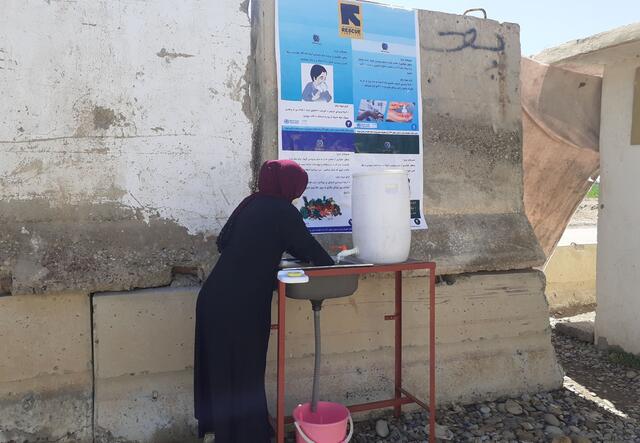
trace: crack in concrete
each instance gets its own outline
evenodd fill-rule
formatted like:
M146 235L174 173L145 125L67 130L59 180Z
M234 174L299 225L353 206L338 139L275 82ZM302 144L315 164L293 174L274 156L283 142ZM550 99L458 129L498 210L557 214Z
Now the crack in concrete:
M19 144L62 140L75 139L118 139L141 138L173 137L188 136L196 136L192 133L170 133L166 134L126 135L114 135L116 136L98 135L93 136L91 135L65 136L42 138L35 138L20 140L0 140L0 144Z

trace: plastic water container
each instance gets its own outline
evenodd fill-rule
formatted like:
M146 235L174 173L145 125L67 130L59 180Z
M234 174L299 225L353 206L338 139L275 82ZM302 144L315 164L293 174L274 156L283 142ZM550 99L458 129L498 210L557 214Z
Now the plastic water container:
M353 175L352 192L352 231L354 247L358 248L358 256L360 260L376 264L386 264L402 262L408 260L411 242L410 213L410 200L408 174L405 170L384 170L386 171L357 173Z

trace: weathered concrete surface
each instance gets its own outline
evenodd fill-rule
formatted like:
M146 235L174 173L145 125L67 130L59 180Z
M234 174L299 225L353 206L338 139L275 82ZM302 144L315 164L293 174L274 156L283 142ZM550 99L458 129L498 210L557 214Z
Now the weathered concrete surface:
M52 207L46 199L0 201L0 248L6 274L9 279L8 292L16 294L63 292L72 288L88 292L169 285L174 277L174 270L181 267L194 268L203 277L213 263L215 242L202 236L189 236L187 229L172 221L157 219L144 222L135 211L114 203L63 205Z
M600 78L542 64L523 57L521 74L524 142L524 203L527 215L545 255L549 257L552 253L571 217L591 185L589 179L597 176L599 164L600 102L602 82Z
M77 442L90 442L92 438L91 421L92 407L91 344L91 330L89 298L86 294L66 294L53 296L22 296L0 297L0 346L2 353L0 360L0 442L14 442L29 443L38 441Z
M589 306L596 306L596 266L597 244L573 244L569 245L556 247L543 269L546 279L546 286L545 291L551 312L568 312Z
M424 145L424 202L429 231L414 232L412 255L418 258L428 258L438 261L439 273L455 273L486 270L503 270L525 268L542 264L545 259L523 210L522 133L519 84L520 64L519 27L512 24L426 11L419 11L421 49ZM262 81L255 85L260 119L254 142L260 148L260 159L277 157L277 86L274 59L274 0L253 2L252 16L256 51L256 69ZM477 33L475 48L470 46L462 48L462 34L468 31ZM321 236L326 245L348 243L351 236ZM460 33L453 35L442 35L449 32Z
M129 441L144 442L184 442L195 441L195 420L193 416L193 349L195 302L199 287L150 289L130 292L96 294L93 298L94 322L95 429L97 442Z
M166 288L94 296L96 384L95 420L97 433L128 441L151 442L193 438L192 400L193 320L197 288ZM437 287L438 397L440 402L464 402L559 387L563 377L551 347L547 305L543 294L544 276L538 270L496 273L465 274ZM321 374L321 398L351 403L381 399L392 394L393 360L393 323L383 321L384 315L394 312L393 279L365 276L355 296L346 299L327 301L322 313L323 363ZM404 379L407 386L426 398L428 325L427 279L417 273L405 280L404 327ZM287 407L290 411L299 401L308 401L313 361L313 329L309 302L287 300ZM274 402L276 341L275 332L270 343L267 378L270 401ZM277 312L274 298L273 314Z
M174 372L128 375L102 380L97 384L99 400L96 404L95 443L127 443L131 442L168 443L192 443L201 442L197 439L196 423L193 417L193 376L192 369Z
M249 94L250 28L246 1L216 2L197 0L179 3L167 0L151 2L72 2L28 0L5 0L0 18L0 159L0 274L13 278L12 293L60 290L115 290L168 284L172 266L210 267L215 248L203 240L217 233L232 209L249 192L252 124Z

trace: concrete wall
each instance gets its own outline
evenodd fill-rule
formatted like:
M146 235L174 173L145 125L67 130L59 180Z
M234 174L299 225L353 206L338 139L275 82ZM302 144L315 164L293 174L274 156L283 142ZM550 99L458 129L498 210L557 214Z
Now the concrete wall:
M194 314L197 287L154 289L94 295L95 411L96 441L143 442L193 441L195 429L192 414L192 378ZM440 402L464 402L559 387L562 374L549 345L550 333L544 290L544 276L538 270L517 272L465 274L437 287L438 397ZM320 386L322 398L350 404L389 398L393 392L393 324L382 319L394 310L392 280L367 276L361 279L359 291L349 299L327 301L322 311L323 361ZM405 280L404 327L404 380L407 387L427 399L428 308L427 277L415 274ZM313 371L313 329L310 303L301 301L287 300L287 409L291 410L299 402L308 401ZM277 333L271 339L268 361L267 384L271 409L275 411L275 397ZM274 299L273 308L275 323L277 307Z
M5 0L0 18L0 158L0 272L9 280L11 293L81 290L86 292L168 285L173 266L192 266L207 270L214 258L209 237L219 231L231 210L248 193L251 180L252 126L248 85L250 30L246 1L106 1L80 2L25 0Z
M8 282L6 291L14 294L77 290L92 292L168 285L175 267L193 267L206 274L215 260L211 236L216 234L237 202L249 191L253 170L263 159L276 157L276 88L274 54L274 0L253 1L252 27L247 19L247 1L214 3L194 0L176 7L174 2L104 1L86 4L11 0L5 7L0 22L6 36L0 43L5 67L0 72L2 100L0 111L0 224L0 280ZM518 25L487 20L421 11L420 20L425 159L424 198L429 230L414 233L412 256L439 261L439 273L521 269L543 264L544 256L525 214L523 202L522 133L519 88L520 58ZM461 46L461 36L470 29L477 33L476 45ZM328 243L349 243L350 236L322 237Z
M601 131L601 206L598 224L598 256L597 285L598 303L596 319L596 338L599 343L621 347L625 350L640 355L640 327L638 322L640 275L638 268L640 261L640 234L637 228L640 224L640 206L638 202L638 166L640 162L640 146L630 146L634 80L640 63L636 57L607 65L604 71ZM640 42L635 49L640 56Z
M2 356L0 360L0 442L24 442L47 441L82 443L92 441L92 374L91 327L89 297L85 294L64 294L66 295L0 297L0 347Z
M413 232L412 257L438 261L439 273L456 273L486 270L520 269L544 264L545 258L523 209L522 131L519 82L520 58L519 25L421 10L419 16L421 52L424 146L424 205L429 230ZM253 84L252 94L257 103L255 143L260 146L259 159L277 158L277 84L274 60L274 0L254 1L252 14L257 71L262 82ZM455 49L462 44L461 35L441 35L446 32L463 33L470 30L477 32L476 44L484 48ZM348 244L351 240L349 235L321 236L327 244Z
M0 292L14 296L0 299L9 306L25 303L20 313L7 310L7 322L19 321L21 326L3 330L2 341L25 364L2 371L2 441L34 439L80 441L90 437L92 421L95 441L188 441L194 436L191 412L192 317L194 290L167 289L91 296L51 295L60 292L92 293L169 285L181 267L194 267L203 277L216 259L213 237L237 202L248 193L257 164L276 155L273 0L254 1L253 24L247 19L247 2L168 1L72 2L10 1L3 5L0 85ZM452 286L438 286L439 394L441 401L463 401L559 386L562 377L551 348L542 274L524 270L545 260L523 209L521 125L518 83L520 59L518 25L422 11L420 17L425 143L425 203L430 230L414 233L413 256L438 261L439 273L462 274ZM327 357L323 383L325 396L350 402L385 395L391 374L390 325L380 319L391 310L389 279L366 279L358 296L330 304L324 309ZM407 386L424 392L426 371L424 279L414 278L407 283ZM289 405L308 394L310 360L309 306L291 303L289 327L306 333L290 340ZM461 37L442 32L464 32L475 28L479 48L458 49ZM61 343L73 343L75 355L63 354ZM325 243L348 242L350 237L324 237ZM72 297L77 308L65 308L64 297ZM465 272L515 270L492 274ZM94 328L89 327L92 305Z
M550 310L554 313L565 314L573 311L595 306L596 302L596 266L597 244L572 244L557 246L543 269L546 279L546 287L545 291Z

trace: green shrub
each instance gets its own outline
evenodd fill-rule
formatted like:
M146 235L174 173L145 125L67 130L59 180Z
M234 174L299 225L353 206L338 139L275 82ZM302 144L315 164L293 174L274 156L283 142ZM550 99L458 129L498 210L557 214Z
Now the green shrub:
M596 182L597 183L594 183L588 192L586 197L589 198L599 198L600 190L600 184Z

